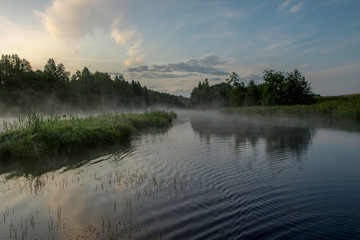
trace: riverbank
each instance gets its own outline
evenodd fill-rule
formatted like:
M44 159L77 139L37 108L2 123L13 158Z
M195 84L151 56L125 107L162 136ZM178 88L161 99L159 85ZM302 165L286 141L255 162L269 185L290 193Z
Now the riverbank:
M219 110L224 113L235 113L255 115L277 115L292 116L315 117L327 117L349 119L360 120L360 94L353 94L355 95L350 95L331 97L317 97L314 104L308 105L277 106L262 106L240 107L231 107Z
M136 134L139 130L150 127L159 128L168 127L177 114L170 112L152 111L139 114L124 114L108 113L83 117L62 115L64 116L53 115L46 118L35 113L30 114L26 117L20 117L17 122L10 123L4 122L4 126L5 132L0 134L0 161L15 159L30 160L45 157L72 154L85 149L103 146L129 142L132 135Z

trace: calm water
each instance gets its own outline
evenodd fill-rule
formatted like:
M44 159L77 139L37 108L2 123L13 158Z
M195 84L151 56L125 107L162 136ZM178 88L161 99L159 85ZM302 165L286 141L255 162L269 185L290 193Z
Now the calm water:
M21 163L1 164L0 177L0 239L360 239L360 123L345 121L246 117L224 117L209 113L180 113L177 120L170 129L161 131L149 131L137 137L127 146L91 153L86 156L59 161L45 160L40 164L25 165Z

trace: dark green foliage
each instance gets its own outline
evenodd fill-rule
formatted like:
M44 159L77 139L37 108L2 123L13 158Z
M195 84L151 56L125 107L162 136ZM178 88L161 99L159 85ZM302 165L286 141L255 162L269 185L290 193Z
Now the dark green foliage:
M304 76L296 69L294 71L289 73L277 72L273 70L264 70L264 83L262 95L262 103L265 105L284 105L307 104L311 104L313 92L312 94L311 88L308 82L306 81Z
M198 87L195 87L192 91L190 99L190 105L193 107L200 108L198 107L205 108L224 107L229 106L230 99L229 101L229 93L231 89L231 85L228 83L223 82L215 85L210 86L208 81L206 78L204 82L199 82Z
M314 104L308 105L277 106L260 106L244 107L226 108L221 111L225 112L230 113L235 113L269 115L290 115L301 116L328 117L343 118L360 120L360 95L347 95L349 96L327 97L317 97Z
M27 118L19 118L19 121L11 124L4 124L5 129L5 133L0 134L0 161L12 159L38 159L42 157L73 153L84 149L113 144L128 142L132 134L141 129L150 127L154 127L158 128L167 127L171 124L172 119L176 117L176 113L156 112L146 112L142 114L104 114L84 118L80 118L73 116L52 116L45 118L34 113L29 114Z
M248 84L240 81L239 75L233 72L225 82L211 86L206 79L204 82L199 82L198 86L193 89L190 99L191 106L196 107L222 107L231 106L238 107L243 106L272 105L284 105L309 104L313 102L313 94L311 90L310 84L306 81L304 76L296 69L292 72L288 73L280 72L276 72L273 70L265 70L263 78L264 82L257 85L254 80L250 80Z
M136 129L140 129L148 127L158 127L156 128L166 127L170 125L172 121L172 119L176 117L176 114L172 112L173 113L159 112L145 112L144 114L138 115L129 115L129 119L132 124Z
M251 80L247 88L247 93L245 99L245 105L250 106L254 106L259 105L261 101L262 87L261 85L256 85L254 81L255 80Z
M27 112L31 109L35 109L39 111L53 112L59 106L70 109L90 111L137 107L144 107L157 104L165 105L169 105L173 107L185 107L188 103L188 99L181 97L149 90L136 81L127 82L121 75L117 76L113 79L109 74L97 71L93 74L86 66L82 71L78 71L70 77L70 73L66 71L63 64L56 64L54 59L50 58L45 65L43 71L39 70L33 71L29 62L25 59L21 59L16 55L2 55L0 63L0 104L5 107L18 109Z

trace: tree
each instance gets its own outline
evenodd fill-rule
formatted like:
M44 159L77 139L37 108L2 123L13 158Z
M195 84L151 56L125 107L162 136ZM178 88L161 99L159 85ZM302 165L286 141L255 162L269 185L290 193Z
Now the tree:
M240 78L238 74L234 72L232 72L232 73L228 79L226 79L226 82L230 84L231 86L235 87L240 84Z
M56 64L53 58L49 58L47 62L44 67L44 74L47 81L48 87L49 87L51 92L53 92L64 88L67 83L69 82L69 79L70 73L65 70L65 66L61 63L56 66Z
M32 68L29 62L25 59L21 59L16 53L12 55L2 55L0 62L0 99L4 102L11 105L16 105L21 102L21 97L23 96L22 92L30 87L29 79L33 73Z
M305 79L305 77L296 69L292 72L288 73L280 72L281 71L276 72L273 70L264 70L264 87L262 97L262 103L266 105L284 105L303 104L307 104L311 103L312 97L312 93L310 85Z
M246 105L251 106L255 105L259 105L260 104L261 96L261 91L260 86L256 85L254 81L255 80L250 80L250 81L247 87L247 93L245 99L245 101Z
M25 83L24 84L25 79L23 78L26 73L32 72L32 68L29 62L25 59L20 59L18 55L16 54L12 54L14 55L2 55L0 62L0 83L2 86L9 87L20 87L24 85Z
M279 71L277 73L273 70L264 70L264 74L263 78L264 82L264 86L262 98L262 104L265 105L283 105L284 95L284 86L285 78L284 73Z
M305 77L296 69L294 69L294 71L289 73L286 78L284 90L285 92L285 96L284 96L286 100L285 104L289 105L300 104L308 104L312 102L312 98L313 92L312 92L310 84L306 81Z
M233 72L232 73L228 79L226 79L226 81L232 88L229 93L230 104L234 106L241 106L245 104L246 93L247 91L243 82L240 82L240 77L237 73Z

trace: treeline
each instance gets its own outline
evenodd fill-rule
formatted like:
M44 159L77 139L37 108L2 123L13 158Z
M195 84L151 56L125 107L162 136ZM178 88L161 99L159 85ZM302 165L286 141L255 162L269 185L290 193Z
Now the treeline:
M105 109L107 110L112 109L136 107L145 107L153 105L164 105L172 107L185 107L187 103L188 99L180 96L176 96L151 90L143 86L137 81L132 80L131 82L126 81L122 75L117 75L114 79L107 73L97 71L93 73L85 66L82 71L78 70L71 76L63 64L56 64L54 59L50 58L45 65L43 70L37 70L33 71L30 63L25 59L21 59L17 54L12 55L2 55L0 62L0 103L2 107L11 108L28 111L31 109L43 111L55 111L62 107L71 109L88 111Z
M267 106L282 105L312 104L314 95L309 84L301 73L296 69L292 72L288 73L271 70L264 70L263 83L257 84L252 80L247 84L240 82L239 75L233 72L228 79L224 82L210 86L208 80L198 83L198 86L193 89L190 98L190 103L192 107L210 108L211 107L225 107L256 106L263 105Z
M86 111L107 110L114 110L123 108L142 107L161 105L172 107L214 108L227 107L256 106L291 105L300 104L313 104L313 93L309 84L301 73L296 69L291 73L271 70L264 70L263 83L257 84L252 80L246 84L240 81L239 75L234 72L223 82L210 86L209 81L206 79L198 84L192 91L190 99L180 96L176 96L151 90L136 81L126 81L122 75L118 75L113 78L107 73L97 71L93 73L86 67L71 75L62 63L58 64L51 57L46 63L43 70L33 70L30 63L25 59L21 59L17 54L12 55L2 55L0 62L0 109L17 109L24 111L34 110L55 112L69 109Z

